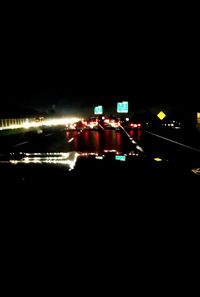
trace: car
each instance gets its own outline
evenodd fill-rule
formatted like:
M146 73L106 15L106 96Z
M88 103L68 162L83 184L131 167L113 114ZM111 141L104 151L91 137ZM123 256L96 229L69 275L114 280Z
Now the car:
M129 129L135 129L133 128L141 129L142 125L141 123L130 122L128 126Z
M77 124L75 123L72 124L71 122L70 124L66 124L66 130L76 130Z
M117 130L120 130L120 120L117 118L113 116L111 116L109 117L104 119L103 122L103 126L105 129L109 128L107 129L111 129L113 128Z
M99 127L99 121L98 119L94 117L90 117L90 118L86 120L82 120L82 123L85 129L98 129Z
M129 130L132 129L141 129L142 127L142 123L137 120L133 118L129 120L124 122L124 128L129 129Z
M76 130L83 130L85 127L84 120L81 120L77 122L76 125Z

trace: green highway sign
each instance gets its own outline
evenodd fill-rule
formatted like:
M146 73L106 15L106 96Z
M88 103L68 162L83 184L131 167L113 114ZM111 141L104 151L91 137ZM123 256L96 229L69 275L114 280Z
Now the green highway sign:
M103 106L96 106L94 109L94 113L95 115L102 114L103 114Z
M120 161L126 161L126 156L122 155L116 155L115 158L115 160Z
M124 101L122 102L118 102L117 105L117 112L120 113L128 113L128 104L129 106L128 101Z

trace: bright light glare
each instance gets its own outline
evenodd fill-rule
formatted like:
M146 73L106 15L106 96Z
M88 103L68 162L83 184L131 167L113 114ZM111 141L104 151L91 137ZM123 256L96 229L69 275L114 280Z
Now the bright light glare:
M138 144L136 147L139 151L143 152L143 150Z
M69 118L63 118L49 119L43 120L39 122L33 119L26 119L26 121L22 123L18 124L13 124L3 127L0 128L0 130L13 129L18 129L22 128L27 129L37 127L45 126L49 126L68 125L76 125L74 124L82 119L80 119L75 117L71 117Z
M194 174L199 175L200 175L200 168L194 168L191 170Z
M95 156L96 159L102 160L103 158L103 156Z
M43 123L43 125L48 126L65 125L72 125L81 120L82 119L76 118L59 118L57 119L53 119L45 120Z
M120 125L120 123L116 122L111 122L110 125L115 128L115 127L119 127Z

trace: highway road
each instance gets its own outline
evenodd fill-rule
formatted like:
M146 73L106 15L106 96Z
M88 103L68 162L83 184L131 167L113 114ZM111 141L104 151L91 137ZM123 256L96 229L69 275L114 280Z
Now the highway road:
M120 154L132 152L138 144L140 150L143 149L144 155L148 159L160 163L160 172L167 162L173 168L177 168L184 172L190 172L192 170L200 167L200 133L196 131L191 131L184 134L182 130L172 131L164 130L160 131L156 131L144 129L138 130L136 129L127 131L121 127L119 131L115 130L101 128L98 130L68 130L64 127L52 127L33 131L25 131L24 133L0 136L0 152L1 156L8 153L18 153L22 152L29 153L65 153L69 152L88 153L95 153L101 155L105 153L112 152Z
M89 152L100 153L106 150L116 150L123 151L124 149L129 150L131 147L132 143L123 130L119 131L111 130L85 130L79 131L69 130L67 131L63 128L50 128L44 130L43 133L32 132L28 132L23 134L0 137L0 150L3 154L3 152L67 152L72 151Z

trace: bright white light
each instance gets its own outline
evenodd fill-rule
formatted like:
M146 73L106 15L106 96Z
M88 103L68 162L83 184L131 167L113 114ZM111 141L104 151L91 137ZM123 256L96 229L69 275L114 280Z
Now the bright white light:
M139 151L143 152L143 150L138 144L136 147Z
M27 163L25 164L30 163L30 161L28 157L27 157L25 158L24 159L24 163Z
M49 126L64 125L72 125L81 120L81 119L73 117L74 118L65 118L49 119L44 121L43 123L45 126Z
M26 121L22 123L18 124L12 124L8 126L2 127L1 126L0 130L15 129L23 128L26 129L37 127L46 126L50 126L65 125L75 125L76 122L80 121L80 119L75 117L70 117L72 118L64 118L48 119L39 121L39 122L34 119L26 119ZM75 128L74 126L72 127Z
M68 139L68 143L72 142L74 140L73 136L69 141Z
M111 122L110 125L115 128L120 126L120 123L116 122Z
M103 156L97 156L94 158L101 160L103 159Z
M128 121L129 121L129 120L128 116L125 120Z
M18 161L16 160L10 160L10 163L14 165L17 165L18 163Z
M199 175L200 175L200 168L194 168L191 170L194 174Z

